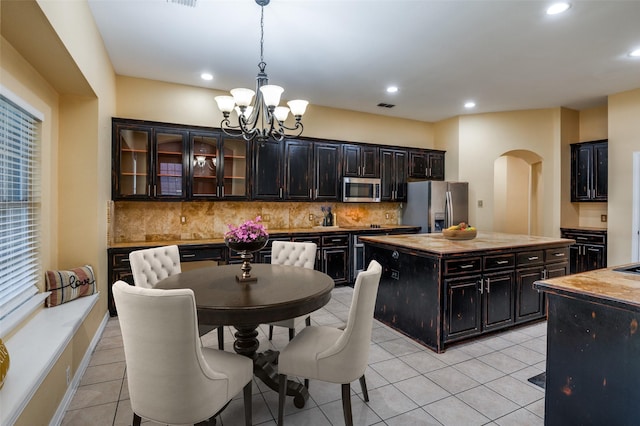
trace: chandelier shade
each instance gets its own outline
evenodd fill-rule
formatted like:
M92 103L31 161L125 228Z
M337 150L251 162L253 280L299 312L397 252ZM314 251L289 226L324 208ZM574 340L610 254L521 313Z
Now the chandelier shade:
M302 117L306 111L308 100L292 100L287 103L289 107L279 106L284 87L268 84L268 77L265 71L266 65L263 58L264 48L264 8L271 0L255 0L257 4L261 6L261 18L260 61L258 65L259 71L256 78L256 91L245 88L235 88L230 91L231 96L226 95L214 97L218 107L223 114L223 119L220 127L227 134L231 136L241 136L247 141L255 139L262 143L270 141L281 141L286 138L300 136L303 130ZM290 111L296 121L292 128L285 125ZM234 110L237 115L237 124L232 124L230 116Z

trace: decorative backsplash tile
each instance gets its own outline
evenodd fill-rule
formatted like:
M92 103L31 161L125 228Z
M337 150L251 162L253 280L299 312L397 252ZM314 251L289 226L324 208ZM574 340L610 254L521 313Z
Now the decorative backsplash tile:
M269 202L238 202L224 201L206 202L202 201L188 202L151 202L115 201L113 209L113 214L109 225L110 239L113 243L151 241L194 240L202 239L221 238L227 229L227 224L237 224L260 215L267 229L311 229L322 224L323 215L321 207L330 206L335 217L335 224L344 227L378 225L399 225L400 203L393 202L373 203Z

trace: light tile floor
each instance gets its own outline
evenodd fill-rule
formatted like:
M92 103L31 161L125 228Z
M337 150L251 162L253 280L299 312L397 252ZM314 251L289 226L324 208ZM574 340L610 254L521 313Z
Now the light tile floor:
M545 370L546 322L540 322L449 347L443 354L437 354L375 320L366 376L370 399L369 404L363 401L360 387L356 380L352 385L353 422L357 425L504 425L531 426L544 424L544 391L526 380ZM62 423L67 426L131 425L132 416L126 378L126 369L118 318L110 318ZM289 425L343 425L340 386L311 380L309 401L303 409L295 408L291 399L287 399L285 423ZM322 325L339 325L345 323L352 296L352 287L338 287L333 292L331 301L322 309L312 314L312 323ZM276 425L278 395L259 381L253 381L253 425ZM227 426L244 424L242 397L238 395L220 415L217 424ZM281 348L289 342L286 329L276 328L272 342L266 338L267 326L260 326L260 350ZM217 347L216 331L202 337L204 345ZM225 329L225 349L231 352L233 339L231 328Z

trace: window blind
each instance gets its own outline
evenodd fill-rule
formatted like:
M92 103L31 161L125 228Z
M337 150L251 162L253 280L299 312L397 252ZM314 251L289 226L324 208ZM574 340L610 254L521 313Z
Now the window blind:
M40 136L40 123L38 119L3 95L0 95L0 320L38 291L36 286L40 273L39 253L40 249Z

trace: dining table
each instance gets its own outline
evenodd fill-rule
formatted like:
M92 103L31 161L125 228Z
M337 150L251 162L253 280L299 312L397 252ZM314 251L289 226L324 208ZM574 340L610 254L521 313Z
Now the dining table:
M242 282L235 277L242 272L237 264L204 267L183 272L170 276L158 282L156 288L167 289L190 288L194 293L199 325L218 326L232 326L236 329L234 345L235 352L253 359L255 376L277 392L279 387L277 368L278 351L270 350L259 352L258 327L263 324L306 315L320 308L329 302L334 284L332 277L319 271L301 267L269 264L252 264L251 274L257 280ZM307 388L299 382L287 380L287 395L294 397L294 405L299 408L303 408L309 396Z

